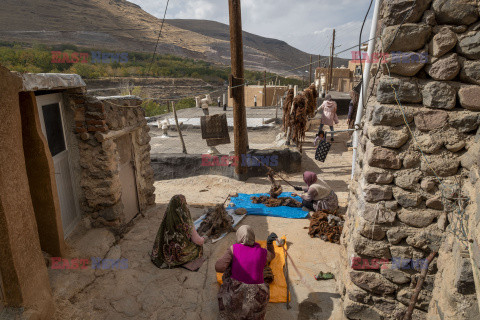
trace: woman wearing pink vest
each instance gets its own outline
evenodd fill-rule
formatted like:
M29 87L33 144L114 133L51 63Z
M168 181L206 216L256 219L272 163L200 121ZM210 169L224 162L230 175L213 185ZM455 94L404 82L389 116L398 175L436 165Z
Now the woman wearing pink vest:
M220 316L221 319L235 320L259 320L264 319L269 298L269 285L264 282L263 272L265 267L275 256L273 242L277 237L274 233L270 234L267 240L267 250L262 248L259 244L255 242L255 234L250 226L244 225L237 230L236 237L236 244L232 245L227 251L216 263L215 268L217 272L223 273L223 283L219 290L218 297Z

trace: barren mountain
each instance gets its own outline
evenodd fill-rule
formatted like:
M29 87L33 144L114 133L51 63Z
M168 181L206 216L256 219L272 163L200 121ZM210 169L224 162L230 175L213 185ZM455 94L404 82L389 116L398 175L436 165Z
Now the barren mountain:
M161 23L160 19L149 14L136 5L124 0L2 0L0 12L0 40L30 43L61 44L73 44L79 46L114 51L145 52L153 52ZM171 54L185 57L201 59L226 65L230 64L229 26L212 21L194 20L167 20L164 27L157 52L161 54ZM266 69L271 72L283 72L309 62L309 55L278 40L262 37L244 32L244 52L245 66L250 69L259 70ZM345 59L336 59L335 65L346 64ZM298 70L290 74L305 74L304 71Z

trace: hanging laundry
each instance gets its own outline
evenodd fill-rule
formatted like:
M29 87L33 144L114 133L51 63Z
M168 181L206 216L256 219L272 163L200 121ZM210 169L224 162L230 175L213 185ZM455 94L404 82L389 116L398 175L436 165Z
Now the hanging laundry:
M331 143L327 142L323 139L320 140L315 153L315 159L322 162L325 162L325 160L328 154L331 147Z

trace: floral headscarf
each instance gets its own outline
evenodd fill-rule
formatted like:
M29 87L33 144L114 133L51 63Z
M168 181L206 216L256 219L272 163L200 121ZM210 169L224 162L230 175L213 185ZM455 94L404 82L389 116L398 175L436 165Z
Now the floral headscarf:
M159 268L169 268L181 265L194 260L202 255L202 247L195 244L192 240L192 228L194 228L193 222L184 195L174 195L171 199L157 234L151 255L152 262Z

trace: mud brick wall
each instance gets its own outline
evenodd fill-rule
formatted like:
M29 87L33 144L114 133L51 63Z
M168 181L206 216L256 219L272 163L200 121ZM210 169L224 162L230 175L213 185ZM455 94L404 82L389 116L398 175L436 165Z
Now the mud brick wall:
M369 85L372 95L368 101L362 122L355 176L350 188L350 201L342 241L345 257L340 288L343 295L345 316L350 319L401 319L408 305L422 267L422 261L433 251L440 251L429 267L426 280L413 313L413 319L479 319L471 260L466 246L460 240L480 234L480 216L475 202L478 201L478 169L480 109L480 11L479 1L461 0L393 0L383 2L378 26L376 52L402 52L402 62L388 57L386 62L372 67L372 80ZM410 58L428 53L428 62ZM478 216L474 223L468 223L468 213ZM459 207L458 197L471 199ZM466 219L459 215L466 208ZM403 109L396 102L397 97Z
M153 171L150 164L149 128L146 121L140 98L132 96L96 98L82 93L69 93L66 100L75 113L75 129L78 139L81 172L80 177L82 192L80 199L80 207L84 215L89 218L95 227L107 226L114 227L120 227L129 222L124 213L124 204L122 200L122 187L119 174L120 164L120 158L116 139L129 135L134 155L132 163L135 169L135 179L139 208L141 213L154 203Z

